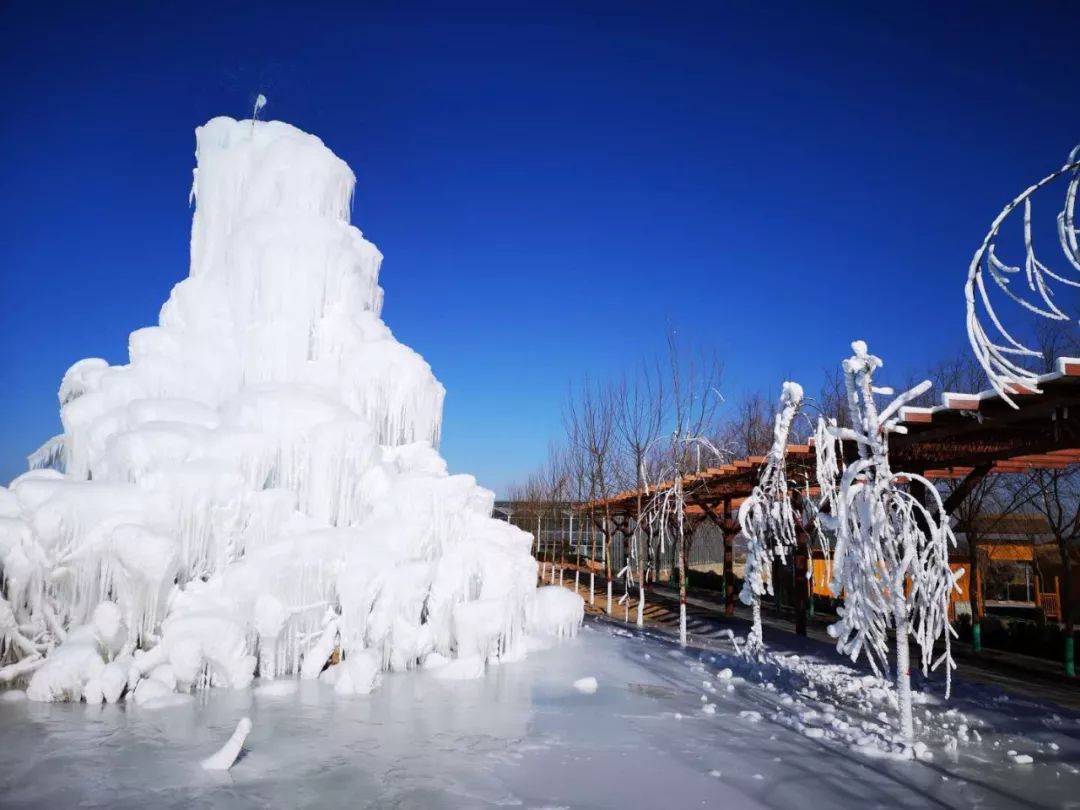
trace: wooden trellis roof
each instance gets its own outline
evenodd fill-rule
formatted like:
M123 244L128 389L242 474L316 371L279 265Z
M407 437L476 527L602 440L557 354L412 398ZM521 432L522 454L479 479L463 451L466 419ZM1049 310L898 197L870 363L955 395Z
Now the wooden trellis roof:
M890 436L890 459L895 470L922 474L932 479L965 477L977 467L989 465L992 472L1006 473L1040 469L1061 469L1080 462L1080 358L1058 358L1054 371L1038 378L1038 392L1016 386L1008 392L1015 397L1017 407L1010 406L993 389L972 394L944 392L941 404L933 407L906 407L901 409L899 423L908 431ZM716 512L723 504L733 505L749 495L757 481L766 456L754 456L707 469L683 478L688 510ZM811 445L788 445L788 478L797 486L814 482L815 454ZM605 508L611 515L633 515L637 509L638 490L629 490L604 499L581 505L583 509ZM652 488L652 492L662 491L673 484L669 480ZM845 446L845 453L855 457L855 446Z

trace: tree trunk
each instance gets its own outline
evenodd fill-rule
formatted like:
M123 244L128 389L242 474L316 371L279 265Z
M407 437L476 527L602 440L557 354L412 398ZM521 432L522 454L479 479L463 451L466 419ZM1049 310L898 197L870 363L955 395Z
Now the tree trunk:
M684 534L681 530L678 540L678 563L680 575L680 583L679 598L680 596L679 637L680 645L685 646L687 642L686 613L687 592L686 559L685 539Z
M611 528L609 507L605 504L605 511L603 533L604 563L605 565L605 577L607 584L606 593L607 597L606 604L606 611L607 615L612 615L612 587L611 534Z
M642 499L639 488L635 517L634 530L634 541L636 561L636 574L638 583L639 599L636 614L636 625L641 628L644 623L644 606L645 600L643 555L641 545L640 519L642 503Z
M894 598L894 614L896 637L896 679L900 718L900 730L905 741L912 742L914 737L912 698L910 679L910 656L908 638L908 623L905 600L902 594Z
M605 576L610 584L612 576L611 547L611 525L609 507L605 504L603 535L604 558L605 568Z
M733 565L733 549L734 531L729 521L730 507L726 504L722 528L724 549L723 554L725 594L725 616L734 616L735 602L735 587Z

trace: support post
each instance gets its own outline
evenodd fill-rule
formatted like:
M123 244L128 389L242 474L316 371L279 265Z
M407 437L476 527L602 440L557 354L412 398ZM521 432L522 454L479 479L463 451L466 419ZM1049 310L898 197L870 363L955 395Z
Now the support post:
M733 564L733 542L736 531L734 519L731 510L731 500L724 500L723 512L723 519L721 527L724 547L723 556L724 585L725 589L725 616L734 616L736 594Z
M772 566L772 575L773 593L774 609L779 619L781 612L781 596L780 585L783 571L783 567L778 558L774 558Z
M573 510L571 509L569 513L569 544L572 549L576 548L574 542L574 535L573 531L574 527L573 520ZM577 557L580 559L580 553L575 552Z
M800 522L796 527L796 546L794 560L794 589L795 631L797 635L807 636L807 610L809 583L807 578L808 568L808 535Z
M985 463L974 467L948 496L943 500L943 508L945 515L950 515L970 493L979 482L988 474L992 467L992 463Z

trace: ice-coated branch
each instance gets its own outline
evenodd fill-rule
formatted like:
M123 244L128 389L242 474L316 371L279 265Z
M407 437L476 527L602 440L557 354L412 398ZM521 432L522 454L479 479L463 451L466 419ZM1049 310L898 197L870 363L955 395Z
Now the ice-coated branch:
M1063 321L1070 318L1053 300L1054 292L1049 280L1072 287L1080 287L1080 277L1070 278L1053 270L1039 259L1035 250L1031 227L1032 199L1036 192L1064 175L1071 175L1065 191L1063 206L1057 217L1058 243L1072 271L1080 275L1080 246L1075 218L1077 191L1080 184L1080 146L1076 146L1064 165L1022 192L998 214L971 261L965 286L967 332L975 356L985 371L993 388L1007 402L1015 407L1012 396L1022 390L1038 392L1038 373L1023 365L1021 358L1040 357L1040 353L1026 346L1006 329L992 303L986 282L987 276L1012 301L1042 318ZM1001 229L1007 218L1023 204L1023 228L1024 266L1006 264L997 257L997 244ZM1026 281L1027 293L1017 291L1012 282L1020 278Z
M752 608L753 620L745 649L754 654L762 649L761 597L774 593L771 572L773 559L786 560L786 553L796 545L796 519L787 478L786 461L787 445L791 427L803 401L803 389L798 383L784 382L779 407L775 418L772 445L761 470L758 484L740 507L738 514L741 531L747 539L746 569L740 599Z
M220 749L213 755L203 760L201 764L204 769L222 771L230 769L235 762L252 727L250 719L244 716L238 723L232 735Z

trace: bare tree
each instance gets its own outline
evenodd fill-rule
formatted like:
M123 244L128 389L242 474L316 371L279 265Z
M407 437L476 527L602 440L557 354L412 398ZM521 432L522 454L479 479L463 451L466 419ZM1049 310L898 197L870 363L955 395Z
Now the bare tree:
M817 400L813 403L821 414L827 419L834 419L839 428L851 427L849 411L847 404L847 394L844 376L838 368L829 368L824 371L822 384Z
M965 478L948 479L941 486L943 498L949 509L956 530L965 533L968 549L968 587L971 612L973 651L981 652L981 635L983 576L979 548L1006 518L1014 514L1030 501L1034 490L1023 477L1005 482L1000 474L992 473L990 464L974 468ZM937 404L943 394L951 392L973 393L985 386L985 378L982 368L968 351L959 351L955 355L938 362L931 368L929 376L938 395L934 397L927 395L926 405Z
M1068 321L1051 321L1041 320L1036 324L1035 333L1035 346L1042 360L1042 370L1048 372L1054 370L1055 360L1060 357L1075 357L1080 355L1080 332L1076 327L1076 317Z
M556 544L559 544L560 562L564 556L563 539L561 532L563 512L567 503L570 483L570 475L567 450L557 445L551 444L548 451L548 456L544 469L543 481L546 506L544 513L550 517L553 529L549 545L550 553L550 561L554 567L555 562Z
M715 435L715 421L721 398L719 392L723 367L715 355L706 353L695 355L680 349L675 334L671 333L668 339L669 432L660 453L661 460L652 483L645 488L649 503L646 509L651 532L659 537L662 549L668 537L675 543L680 583L680 643L686 644L686 609L687 565L691 532L687 532L686 517L687 497L697 485L690 476L722 458L723 454L707 436Z
M615 421L618 437L633 472L633 488L636 492L636 506L631 559L627 559L627 596L635 578L638 590L636 621L638 626L643 626L645 597L644 580L644 554L642 546L642 519L644 492L648 482L647 465L649 449L661 435L667 404L665 381L659 364L644 363L633 376L624 376L619 385Z
M762 455L769 451L773 440L773 416L771 404L761 393L755 392L743 396L735 406L734 413L723 425L720 434L720 444L737 458Z
M1031 509L1045 519L1058 548L1064 583L1061 594L1061 613L1065 626L1065 648L1064 652L1066 672L1070 676L1075 676L1075 654L1073 633L1075 629L1075 607L1072 596L1072 567L1071 552L1080 540L1080 466L1074 465L1064 469L1036 470L1030 473L1029 485L1032 490Z
M608 596L607 609L610 615L612 598L611 541L613 530L608 500L614 493L617 463L615 457L615 395L610 387L596 384L586 379L577 395L570 395L564 420L571 445L585 458L585 475L589 500L603 502L599 515L592 516L593 522L601 531Z

